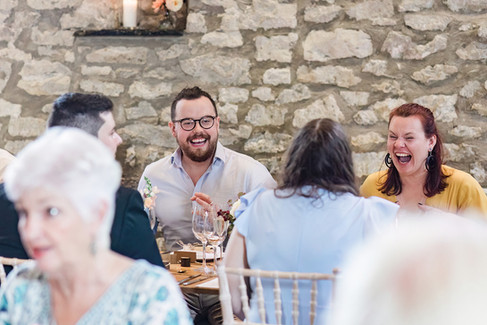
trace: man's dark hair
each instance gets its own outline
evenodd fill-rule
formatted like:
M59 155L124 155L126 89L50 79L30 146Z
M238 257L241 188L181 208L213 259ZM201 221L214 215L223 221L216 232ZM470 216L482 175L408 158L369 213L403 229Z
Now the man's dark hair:
M83 130L97 137L99 129L105 122L100 115L101 113L113 111L113 104L111 100L105 96L100 94L66 93L57 98L53 105L53 109L48 120L48 127L59 126L75 127Z
M172 103L171 108L171 120L174 121L175 119L175 114L176 106L179 101L183 99L190 100L197 99L201 97L206 97L209 99L213 106L215 111L215 116L218 116L217 110L215 102L210 95L210 94L196 86L192 88L185 88L182 90L180 92L176 97Z

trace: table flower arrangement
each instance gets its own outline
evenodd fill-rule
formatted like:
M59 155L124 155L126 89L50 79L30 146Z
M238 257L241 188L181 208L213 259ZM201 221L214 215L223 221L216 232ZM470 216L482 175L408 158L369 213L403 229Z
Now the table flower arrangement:
M236 220L235 216L235 212L241 204L240 197L246 193L241 192L239 193L238 194L238 198L234 203L231 199L227 202L229 209L227 210L220 209L217 213L218 215L223 217L225 221L229 222L228 227L228 236L229 236L234 226L234 221Z

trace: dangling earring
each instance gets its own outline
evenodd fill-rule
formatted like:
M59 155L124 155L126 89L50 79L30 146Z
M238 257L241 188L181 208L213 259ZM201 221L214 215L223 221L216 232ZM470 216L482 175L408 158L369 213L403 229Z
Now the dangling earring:
M393 162L391 157L389 153L387 153L384 160L385 165L389 168L391 168L393 166Z
M425 166L428 171L431 171L435 169L436 167L436 158L432 152L433 148L430 148L428 152L428 156L425 161Z

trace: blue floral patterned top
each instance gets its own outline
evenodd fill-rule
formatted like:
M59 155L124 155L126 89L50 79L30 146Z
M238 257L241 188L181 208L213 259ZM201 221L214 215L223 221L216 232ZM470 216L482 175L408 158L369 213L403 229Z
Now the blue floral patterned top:
M140 324L189 325L193 323L186 305L178 286L170 273L159 267L150 264L143 260L138 260L115 281L98 300L82 317L77 323L79 325L90 324ZM49 325L56 324L51 312L50 287L45 277L36 267L35 263L24 263L10 274L8 280L2 287L0 293L0 324L17 325Z

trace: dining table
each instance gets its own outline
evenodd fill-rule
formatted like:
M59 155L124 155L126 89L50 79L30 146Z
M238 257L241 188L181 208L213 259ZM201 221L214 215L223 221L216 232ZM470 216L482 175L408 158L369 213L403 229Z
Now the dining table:
M212 294L219 295L219 288L218 277L216 274L212 274L208 275L201 271L202 264L197 262L192 262L189 267L183 267L179 264L171 264L169 268L170 272L178 283L180 288L183 293ZM212 268L213 264L207 265Z

